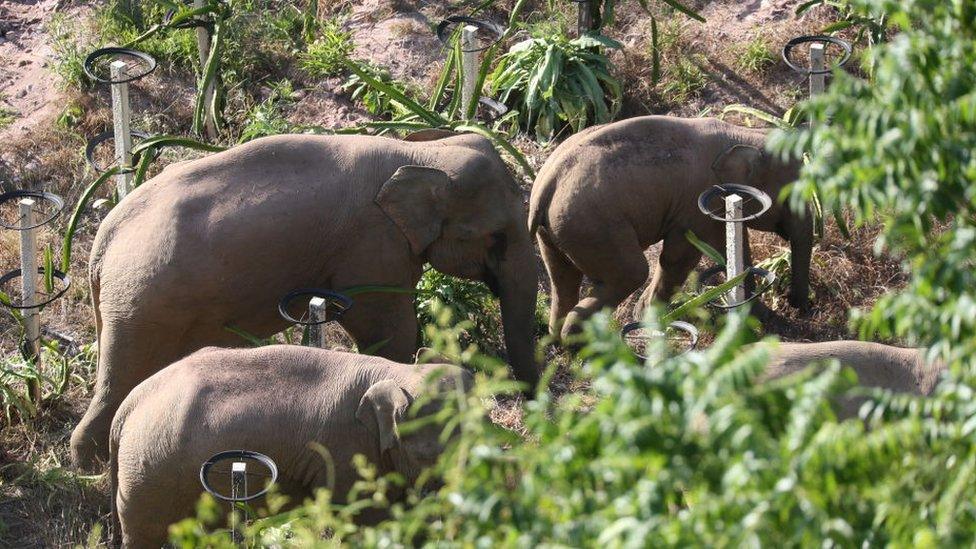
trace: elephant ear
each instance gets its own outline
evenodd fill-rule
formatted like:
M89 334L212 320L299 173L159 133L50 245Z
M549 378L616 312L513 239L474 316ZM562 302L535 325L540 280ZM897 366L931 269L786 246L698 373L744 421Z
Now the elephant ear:
M400 439L397 427L397 423L403 416L412 402L411 396L394 380L385 380L373 384L362 397L356 413L356 420L378 435L380 453L386 452L400 445Z
M718 178L720 184L727 183L749 185L763 158L764 154L762 150L752 145L740 144L735 144L716 157L711 168Z
M395 224L406 237L414 254L419 256L440 235L442 223L446 213L446 203L452 182L449 176L442 170L421 166L408 165L400 167L383 185L373 200Z

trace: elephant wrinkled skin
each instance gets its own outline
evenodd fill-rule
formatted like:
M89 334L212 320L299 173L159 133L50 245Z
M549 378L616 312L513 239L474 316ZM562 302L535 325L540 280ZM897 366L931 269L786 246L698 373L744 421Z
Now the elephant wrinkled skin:
M280 470L276 487L294 506L313 496L316 488L329 487L334 500L341 503L359 477L351 461L356 453L364 456L377 467L377 474L400 473L411 486L425 468L432 466L444 448L439 441L440 428L435 425L401 434L396 425L415 416L406 413L411 403L426 389L441 392L467 390L472 376L455 366L399 364L379 357L284 345L247 349L203 349L165 368L137 386L121 404L112 423L110 442L115 537L126 547L158 547L166 541L168 525L191 515L202 491L198 474L201 464L218 452L243 449L259 452L273 459ZM214 473L208 479L219 493L230 494L226 475ZM262 477L249 477L249 494L264 488ZM435 412L439 403L435 398L418 412L421 416ZM359 517L366 522L383 517L381 510ZM263 505L263 497L249 503L257 508ZM328 451L328 459L320 453L320 445ZM227 470L229 462L216 466Z
M763 374L763 380L772 380L798 372L811 364L836 359L844 366L853 369L857 375L859 385L922 396L927 396L932 392L945 368L943 362L926 363L924 349L904 348L864 341L830 341L814 343L779 343L772 350L772 357ZM843 418L856 417L859 406L867 399L864 397L842 397L838 403L838 415Z
M339 290L358 285L379 285L413 289L426 261L443 273L484 281L500 299L508 357L516 377L534 387L538 374L534 360L533 325L538 280L521 193L500 156L486 139L469 133L430 141L410 142L379 137L288 135L263 138L202 159L173 165L126 197L103 221L94 240L89 270L96 320L99 355L94 397L84 417L72 435L71 448L75 464L89 470L107 458L108 426L119 403L136 384L170 363L204 346L242 346L247 341L225 329L231 326L263 338L287 327L276 311L279 299L296 288L318 287ZM362 349L377 348L376 354L398 361L409 361L416 347L418 333L412 294L386 293L359 294L340 322Z
M651 299L667 300L681 286L702 255L686 238L687 230L720 251L725 248L725 225L698 211L698 195L717 183L747 184L766 192L774 201L773 207L758 219L747 223L748 228L776 233L790 242L792 254L791 304L804 307L808 298L808 273L812 242L812 224L806 212L798 215L776 200L782 188L797 178L799 162L783 163L763 151L766 132L737 127L715 119L686 119L648 115L592 128L565 140L547 160L533 186L529 211L530 232L535 233L552 285L550 328L558 335L561 322L563 337L578 329L579 322L605 307L616 307L647 280L649 269L643 251L663 239L663 248L651 283L638 304L638 316ZM580 300L580 286L584 274L594 283L591 295ZM750 261L746 245L746 263Z

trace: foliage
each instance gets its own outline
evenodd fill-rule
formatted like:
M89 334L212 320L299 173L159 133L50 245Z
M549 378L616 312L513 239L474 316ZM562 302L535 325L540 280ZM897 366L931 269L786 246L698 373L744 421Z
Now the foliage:
M696 54L689 56L683 56L677 59L675 63L667 68L665 72L666 78L661 90L666 99L672 103L683 103L696 96L704 89L707 84L708 78L702 67L706 61L703 55Z
M349 95L351 100L360 102L370 114L387 118L392 118L409 114L409 111L399 108L394 100L371 86L356 74L351 74L342 85L342 90ZM378 81L390 86L400 85L394 81L388 70L364 63L363 67L364 71L368 72Z
M39 411L30 394L30 387L34 385L39 386L42 405L50 406L63 397L71 382L82 385L86 384L94 369L95 359L95 345L85 345L77 355L68 355L63 352L58 342L45 339L42 343L41 362L44 368L40 371L34 363L19 356L0 357L0 407L3 413L2 417L8 426L16 418L22 421L28 421L37 417Z
M615 9L619 0L600 0L589 3L593 25L591 29L598 31L605 27L613 24L615 20ZM698 11L688 5L688 2L680 2L676 0L659 0L658 4L662 4L668 7L673 11L677 11L692 19L702 22L706 21ZM648 0L637 0L643 10L650 13ZM550 9L553 3L550 0ZM652 14L652 20L656 19Z
M4 129L11 125L16 120L15 116L17 114L8 108L0 107L0 130ZM6 97L2 94L0 94L0 101L6 100Z
M814 7L823 6L835 9L838 13L839 19L825 28L820 32L831 34L847 29L855 29L854 45L866 41L869 46L885 41L888 31L888 17L886 11L874 8L878 3L874 3L871 9L858 9L867 7L864 2L853 2L849 0L810 0L800 5L796 10L796 15L801 15Z
M971 314L976 300L976 275L972 268L972 252L976 236L976 201L973 194L976 187L976 74L971 69L976 61L976 5L914 0L900 3L886 2L881 5L904 30L889 43L876 47L871 54L876 70L871 84L839 72L828 92L809 101L806 108L817 123L812 129L774 135L773 147L782 154L813 153L792 196L796 202L818 193L825 208L842 205L851 209L856 226L879 220L885 227L877 246L886 247L905 260L912 273L908 291L882 298L872 313L858 317L862 334L905 338L933 346L935 351L954 362L970 364L976 350L976 315Z
M281 112L282 105L294 101L292 85L289 81L285 80L274 84L268 98L253 107L245 118L245 122L240 132L239 143L246 142L261 137L289 132L292 128Z
M757 35L742 48L737 60L739 68L754 73L760 73L776 62L776 58L771 49L768 40L761 34L755 34Z
M313 42L309 44L307 51L301 56L301 65L304 70L314 77L327 77L339 75L345 68L341 60L347 57L352 53L353 47L351 32L342 30L338 20L332 19L322 25L320 37Z
M91 86L91 82L84 73L84 60L88 53L84 48L87 42L80 40L80 30L74 20L67 17L63 14L54 14L48 24L47 31L51 41L51 46L54 53L54 60L52 66L53 71L58 77L59 88L86 88Z
M548 142L566 126L576 133L589 125L610 122L620 109L621 85L610 73L611 63L600 48L621 48L619 43L602 35L590 34L572 40L562 34L530 38L511 47L508 52L500 57L497 66L489 77L493 94L498 94L501 101L519 110L522 127L533 131L537 141Z
M907 417L872 423L869 431L861 421L835 422L830 399L853 386L854 376L833 363L770 383L757 383L771 349L767 346L741 347L752 339L740 316L735 316L709 349L670 357L664 339L651 343L647 364L639 364L603 313L588 324L583 366L570 375L589 382L590 390L556 399L544 392L524 406L524 438L493 426L482 403L501 392L511 391L497 368L481 375L471 395L449 400L439 420L460 431L435 472L443 487L426 493L414 488L408 499L410 506L392 505L392 520L373 526L359 527L349 521L357 508L387 504L385 487L370 470L348 505L329 504L327 492L293 511L253 521L246 536L267 543L285 536L303 545L398 546L742 546L911 545L939 540L962 545L973 542L974 506L968 503L974 466L970 460L916 461L912 456L934 444L964 445L964 435L941 428L938 422ZM891 494L890 486L904 474L919 486L942 481L937 513L926 518L913 511L915 505L932 497L930 491ZM184 521L172 531L183 544L225 544L223 535L201 535L197 521ZM879 394L877 409L889 414L908 405L904 399ZM318 537L328 529L331 539Z
M452 317L459 322L466 322L470 328L459 333L463 346L474 344L484 351L503 348L500 338L501 331L500 314L495 298L483 283L453 277L430 268L426 270L417 285L418 298L416 303L419 326L436 325L438 311L444 305L453 311ZM423 344L428 345L432 343L427 335Z

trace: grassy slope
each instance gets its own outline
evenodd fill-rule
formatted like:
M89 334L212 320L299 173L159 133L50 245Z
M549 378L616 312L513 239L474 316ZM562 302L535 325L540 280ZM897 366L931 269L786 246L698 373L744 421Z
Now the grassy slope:
M803 83L778 60L778 47L792 35L816 31L829 17L829 13L798 21L782 8L799 2L748 2L698 2L709 22L701 26L682 17L661 18L664 80L655 87L650 81L649 18L630 1L619 7L616 23L606 33L625 43L625 50L612 55L626 92L625 117L651 113L693 116L703 113L718 114L729 103L743 103L780 113L803 94ZM79 363L76 380L65 395L31 424L0 425L0 545L49 546L85 541L95 520L105 521L108 505L105 480L78 477L67 471L67 436L87 402L87 391L93 377L90 363ZM880 295L904 284L896 262L872 256L873 230L863 229L845 241L832 226L815 251L813 272L814 309L805 315L790 309L779 294L766 299L777 315L765 328L790 340L825 340L846 337L846 313L853 307L868 306ZM51 120L35 127L28 137L0 145L0 179L52 190L73 202L90 176L80 156L85 137L101 131L110 121L107 91L68 89L52 100L67 106L59 123ZM450 10L434 2L415 12L408 3L366 2L322 6L322 14L345 8L359 55L390 68L394 76L426 88L439 68L440 54L432 47L424 19L436 21ZM280 102L269 114L295 124L318 124L342 128L371 117L337 91L339 78L309 79L294 67L294 45L267 47L262 63L248 69L262 78L245 81L229 96L229 112L251 111L273 93L275 81L289 77L295 90L288 101ZM157 133L178 133L189 126L194 82L183 65L164 67L149 78L132 86L135 126ZM78 281L67 297L45 314L45 326L85 342L94 339L84 273L95 220L89 217L77 242L72 269ZM517 429L521 423L517 402L500 402L491 416L500 424ZM0 271L16 266L16 234L0 232ZM9 355L16 346L17 328L9 318L0 315L0 354ZM753 250L758 259L778 253L783 243L768 235L752 235ZM516 142L539 167L551 151L520 137ZM64 20L46 27L54 40L73 40L60 35ZM620 307L618 320L630 320L633 299ZM77 23L95 37L102 20ZM41 239L55 243L64 223L63 217L54 231ZM555 390L573 390L557 375ZM573 20L570 5L561 21ZM91 45L66 44L85 52ZM654 247L647 254L651 261L657 256ZM550 359L567 360L550 351ZM184 157L170 152L170 161ZM529 13L530 18L543 19L539 13Z

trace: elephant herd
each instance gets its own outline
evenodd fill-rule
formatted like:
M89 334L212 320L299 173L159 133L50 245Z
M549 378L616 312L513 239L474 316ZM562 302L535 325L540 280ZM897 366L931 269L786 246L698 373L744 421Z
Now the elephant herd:
M764 152L765 132L740 128L715 120L646 116L587 129L562 143L546 162L533 186L527 214L520 189L488 139L476 135L429 132L400 140L381 137L288 135L262 138L198 160L170 165L119 203L102 222L93 244L89 267L99 353L93 399L71 438L72 458L79 467L92 470L111 456L114 502L126 546L157 544L165 535L166 513L143 502L165 499L172 513L186 510L173 502L194 502L201 490L191 469L216 451L247 447L274 456L283 472L282 491L299 496L326 482L320 456L307 448L310 440L326 446L342 470L355 453L412 478L438 455L436 437L415 436L408 445L397 435L396 424L432 366L408 366L416 350L417 320L409 293L363 293L339 321L361 349L371 349L382 358L284 346L247 350L208 349L245 344L231 327L265 338L288 327L276 311L279 298L300 287L342 289L361 285L415 288L425 263L446 274L484 282L500 301L507 355L514 376L532 389L540 377L535 358L534 319L539 282L534 236L552 284L550 327L554 334L570 335L596 310L617 306L646 281L649 269L643 251L663 239L663 248L652 282L639 303L669 299L699 261L700 253L685 237L688 230L717 249L724 247L724 226L697 211L697 195L717 183L749 184L774 197L798 175L798 163L782 161ZM827 355L848 360L858 371L883 363L892 371L868 383L921 393L931 390L930 376L917 350L838 343L784 348L769 375L783 375L794 365ZM748 227L777 233L790 242L792 254L791 304L806 305L813 226L807 214L776 204ZM441 365L442 382L466 387L471 379L457 367ZM334 493L342 494L347 471L336 470ZM592 292L580 299L582 276L592 281Z

